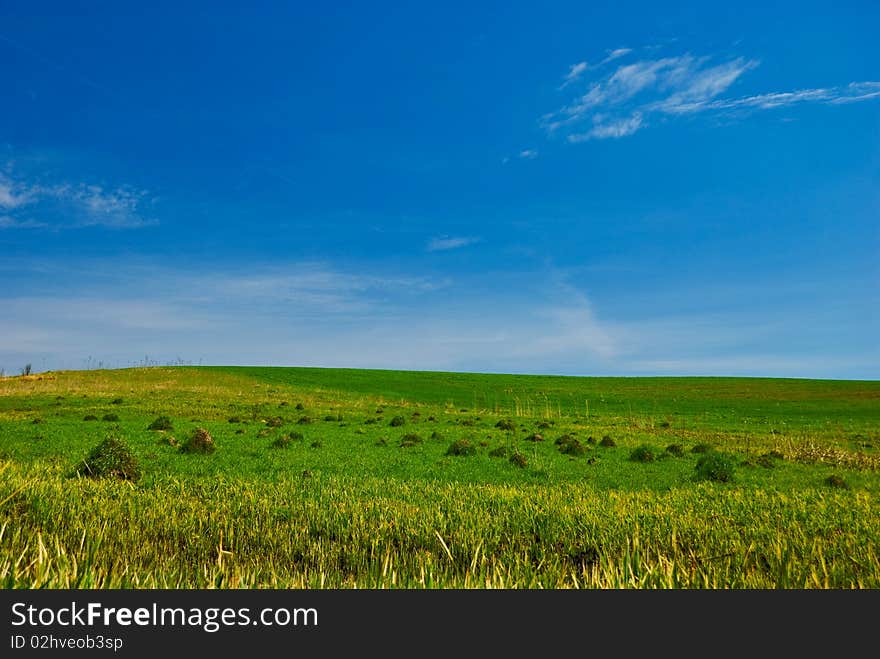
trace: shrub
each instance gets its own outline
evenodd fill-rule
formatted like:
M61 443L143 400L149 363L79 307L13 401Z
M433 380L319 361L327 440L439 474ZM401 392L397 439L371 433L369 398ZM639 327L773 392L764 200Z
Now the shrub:
M407 433L401 438L400 443L401 446L413 446L422 443L423 439L418 434L414 433Z
M516 430L516 425L512 420L507 419L498 421L495 425L496 428L506 431L512 431Z
M564 435L555 442L562 454L577 456L585 454L590 449L579 441L579 440L569 435Z
M544 436L538 433L534 433L526 437L525 438L526 441L539 442L543 442L544 440Z
M284 424L284 420L280 417L274 417L266 420L265 425L270 428L279 427Z
M834 488L845 489L849 489L849 484L841 477L837 475L830 475L823 481L826 485Z
M704 443L700 443L696 445L691 449L692 453L704 454L712 451L711 445Z
M695 467L698 480L709 480L717 482L730 482L733 480L735 468L735 462L732 457L720 452L710 451L700 457Z
M604 435L602 439L599 443L599 446L604 447L616 447L616 442L608 435Z
M525 457L521 453L517 451L510 456L509 461L513 464L521 468L527 467L528 463Z
M111 404L118 405L120 405L124 403L123 398L119 397L117 397L111 401Z
M666 452L670 455L677 457L680 457L684 455L684 447L680 444L671 444L666 447Z
M92 414L88 414L83 417L83 421L94 421L98 420L98 417Z
M430 437L433 440L441 440L443 439L443 435L437 431L433 431Z
M321 441L317 440L311 443L311 448L321 448L323 445Z
M295 407L295 409L301 411L305 409L304 405L301 403L297 403Z
M241 423L242 419L238 416L232 416L228 418L228 423L232 424Z
M77 474L91 478L109 477L136 482L140 477L141 473L138 462L121 440L113 437L109 437L92 449L92 450L77 469Z
M313 423L313 421L311 417L307 416L303 416L298 419L297 424L304 425Z
M213 439L208 431L203 428L196 428L188 439L180 448L181 452L193 454L209 454L214 452L216 448Z
M171 419L166 416L159 416L148 426L147 430L162 431L169 431L173 429L173 425Z
M652 447L643 444L635 448L630 454L629 459L636 462L651 462L655 460L655 451Z
M291 438L288 436L279 436L272 442L271 447L276 448L283 449L288 448L291 442Z
M501 446L494 449L487 454L491 457L506 457L509 451L506 447Z
M392 418L389 424L392 427L397 427L405 425L406 421L404 417L399 415Z
M304 436L302 433L298 432L291 432L288 436L290 441L302 441L304 440Z
M467 439L461 439L452 443L446 451L446 455L455 456L470 456L476 454L476 447Z
M108 422L117 422L121 419L120 418L117 414L113 413L110 413L106 414L102 417L103 421Z

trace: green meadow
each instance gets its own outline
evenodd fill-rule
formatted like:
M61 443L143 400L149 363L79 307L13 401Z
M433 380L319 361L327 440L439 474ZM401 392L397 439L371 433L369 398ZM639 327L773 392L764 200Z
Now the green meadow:
M0 379L0 585L9 588L880 588L880 382L734 378L588 378L334 369L231 367L154 367L116 370L69 371Z

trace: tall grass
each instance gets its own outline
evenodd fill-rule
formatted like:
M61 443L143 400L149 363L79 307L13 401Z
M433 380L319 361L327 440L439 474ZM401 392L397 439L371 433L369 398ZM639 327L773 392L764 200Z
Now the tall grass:
M45 473L5 461L0 468L0 584L6 588L648 588L880 588L877 523L880 507L872 496L843 490L805 490L795 496L705 484L664 493L599 491L571 484L525 487L329 477L299 477L275 483L164 479L147 488L123 482L68 478L60 469Z

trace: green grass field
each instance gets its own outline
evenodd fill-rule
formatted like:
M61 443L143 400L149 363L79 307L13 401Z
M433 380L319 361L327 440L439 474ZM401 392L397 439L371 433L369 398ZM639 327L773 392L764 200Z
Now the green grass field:
M0 379L0 583L6 588L385 588L880 588L880 382L725 378L583 378L329 369L232 367L155 367L107 371L75 371ZM109 436L121 441L138 463L139 478L90 477L82 464L91 451ZM198 427L208 430L215 451L195 455L181 450ZM168 430L147 429L158 417L169 417Z

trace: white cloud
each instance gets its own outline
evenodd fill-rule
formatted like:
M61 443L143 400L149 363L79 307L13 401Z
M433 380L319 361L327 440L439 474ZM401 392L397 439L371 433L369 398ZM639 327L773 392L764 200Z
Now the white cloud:
M588 66L587 62L583 61L570 66L570 70L565 76L562 84L559 88L560 90L577 81L586 70L587 70Z
M535 159L539 154L538 150L532 149L526 149L521 151L518 155L519 158L524 159Z
M47 224L39 221L30 219L24 220L16 220L15 218L5 215L0 216L0 229L21 229L44 228L48 226Z
M440 238L434 238L427 244L427 251L441 251L455 249L471 245L479 242L479 238L473 237L444 237Z
M599 65L603 65L610 62L625 56L634 51L630 48L618 48L610 51L608 55Z
M9 178L0 173L0 208L5 209L14 209L28 202L29 196L28 192L15 185Z
M126 186L107 189L98 185L82 183L60 182L46 183L32 176L14 178L10 175L0 174L0 208L6 212L0 224L0 228L12 229L23 228L71 228L97 226L116 228L137 228L156 224L156 220L145 216L144 208L152 202L147 192Z
M548 135L561 135L570 143L628 136L647 126L650 115L674 116L702 112L720 112L736 110L765 110L805 103L818 103L837 105L880 98L880 82L854 82L844 86L765 93L743 97L725 98L725 94L749 71L759 66L757 60L740 57L729 58L723 61L711 57L688 54L641 60L619 66L605 73L597 71L602 65L632 53L632 49L622 48L612 51L597 67L574 65L566 76L566 85L585 79L587 89L559 109L544 115L539 122ZM594 126L585 131L578 125L592 118ZM590 81L586 73L595 72Z
M567 140L572 143L576 143L596 139L620 138L631 135L640 129L644 127L641 114L637 112L631 117L604 122L604 115L595 115L596 124L591 130L585 133L576 134L572 134L567 137Z

